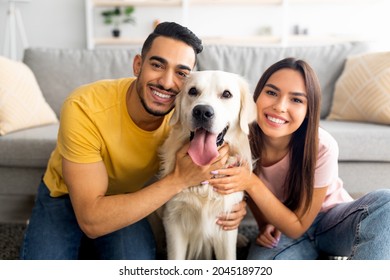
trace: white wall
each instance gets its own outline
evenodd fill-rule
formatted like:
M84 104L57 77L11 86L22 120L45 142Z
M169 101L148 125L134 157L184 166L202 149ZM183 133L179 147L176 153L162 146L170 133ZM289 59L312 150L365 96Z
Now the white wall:
M368 38L377 42L378 49L390 49L388 28L390 21L386 13L390 10L390 0L377 1L359 1L353 4L290 4L290 30L295 23L304 28L308 28L309 34L317 36L328 35L354 35L355 37ZM17 6L21 12L30 46L42 47L86 48L85 5L84 0L32 0L28 3L18 3ZM279 36L282 32L281 28L283 20L283 15L279 6L237 5L206 5L191 8L189 15L189 20L186 24L199 36L246 36L257 35L263 27L270 27L273 33ZM133 26L129 25L126 31L128 36L146 37L152 29L153 20L184 22L180 8L153 8L137 7L135 13L137 25ZM0 4L0 50L3 50L7 6L9 2L2 0ZM97 33L103 36L109 33L109 29L102 24L102 20L97 10L95 17L95 21L98 26Z
M53 47L76 48L84 48L86 43L85 33L85 17L84 0L31 0L31 2L22 3L16 3L21 14L27 35L29 45L39 47ZM4 39L8 5L7 0L0 2L0 49L3 50L3 43Z

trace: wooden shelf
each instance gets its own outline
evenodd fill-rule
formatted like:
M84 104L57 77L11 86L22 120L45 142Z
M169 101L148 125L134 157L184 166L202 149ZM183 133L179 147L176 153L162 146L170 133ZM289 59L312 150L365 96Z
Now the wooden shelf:
M97 45L101 46L108 45L140 45L144 43L145 38L126 38L120 37L122 38L116 38L113 37L109 38L95 38L94 42L96 46Z
M212 37L201 37L203 44L224 44L247 45L272 44L278 44L282 41L279 37L275 36L256 36L236 37L214 36ZM142 45L145 39L146 38L127 38L123 37L119 38L115 38L95 38L94 44L98 46L119 45Z
M363 4L361 3L368 4L366 3L372 4L376 2L381 2L386 0L287 0L292 4L300 3L305 4L315 4L313 5L320 4Z
M277 36L273 36L271 35L269 36L247 36L233 37L223 36L203 37L201 38L203 43L206 44L222 44L243 45L253 45L274 44L278 44L281 42L281 38Z
M141 6L178 6L182 5L186 3L190 5L196 5L219 4L235 4L239 5L244 4L258 4L263 5L268 4L272 4L276 5L281 4L286 0L122 0L112 1L96 0L92 0L94 6L124 6L128 5Z
M294 4L298 4L303 3L308 5L325 4L347 4L352 5L366 3L377 3L386 0L121 0L106 1L100 0L85 0L86 8L87 46L89 50L99 46L134 45L142 44L145 38L98 38L95 33L94 18L94 9L98 7L132 6L159 7L178 7L182 17L183 25L188 25L191 7L197 6L234 4L239 5L249 4L254 5L277 5L283 14L282 18L278 19L281 26L281 32L276 36L259 36L237 37L215 36L201 38L205 44L229 44L246 45L277 44L281 45L323 42L334 42L345 41L352 38L346 38L346 36L321 36L317 37L313 36L297 36L289 34L290 20L290 7Z
M350 36L328 35L318 36L308 35L289 35L287 39L289 43L298 44L302 43L306 44L327 43L337 43L353 41L364 41L367 39L362 37L354 36Z
M193 5L234 4L240 5L245 4L249 4L253 5L257 4L262 5L280 5L284 3L297 4L295 3L314 4L327 4L331 3L344 4L369 3L372 3L384 1L385 0L121 0L106 1L102 0L90 0L93 6L135 6L181 6L185 4Z
M123 6L179 6L182 4L182 0L131 0L113 1L93 0L92 0L92 4L97 7L102 7Z
M238 5L249 4L253 5L257 4L262 5L279 5L283 3L283 0L240 0L242 1L234 0L188 0L189 4L192 5L206 5L211 4L209 5L220 4L233 4Z
M274 36L270 36L249 36L235 37L221 36L203 37L201 38L204 45L213 44L245 45L245 46L268 45L282 45L282 37ZM364 40L361 38L354 37L332 36L318 36L296 35L291 35L286 38L289 45L294 44L304 44L329 43L333 43L349 41L355 41ZM94 43L97 46L107 46L134 45L143 45L145 38L127 38L123 37L119 38L115 38L95 38Z

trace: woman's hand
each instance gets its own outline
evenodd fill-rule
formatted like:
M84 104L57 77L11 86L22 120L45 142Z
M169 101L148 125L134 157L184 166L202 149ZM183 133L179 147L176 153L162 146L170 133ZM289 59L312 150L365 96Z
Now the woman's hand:
M256 240L256 243L261 246L268 248L273 248L277 246L279 242L281 234L281 232L272 225L270 224L266 224L265 226L260 229L260 232Z
M242 165L237 167L231 167L223 169L215 170L211 172L214 176L213 178L207 181L213 186L215 191L219 193L224 195L239 191L245 191L252 185L250 181L253 175L247 163Z
M232 211L229 213L224 213L219 216L217 220L217 224L221 226L223 230L233 230L238 228L241 222L245 216L247 212L246 209L246 205L247 205L245 201L241 201L240 203L234 205Z

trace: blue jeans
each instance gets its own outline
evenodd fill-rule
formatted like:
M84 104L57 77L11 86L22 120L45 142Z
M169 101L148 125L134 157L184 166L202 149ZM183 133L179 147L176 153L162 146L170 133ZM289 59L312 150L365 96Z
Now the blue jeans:
M312 225L305 234L298 239L292 239L282 235L278 245L274 248L270 249L258 245L253 241L249 250L248 259L269 260L305 260L316 259L323 254L332 256L345 256L349 259L358 260L390 260L390 189L384 189L372 192L352 202L344 203L338 205L326 212L321 212L316 218Z
M21 259L50 260L72 260L79 259L81 255L93 255L92 258L117 260L144 259L156 259L156 246L154 236L151 228L146 218L122 229L95 239L89 239L81 230L77 222L73 208L68 195L55 198L50 197L48 187L41 181L36 199L30 220L26 230L20 253ZM89 249L89 252L81 252L81 248ZM84 242L89 245L85 247Z

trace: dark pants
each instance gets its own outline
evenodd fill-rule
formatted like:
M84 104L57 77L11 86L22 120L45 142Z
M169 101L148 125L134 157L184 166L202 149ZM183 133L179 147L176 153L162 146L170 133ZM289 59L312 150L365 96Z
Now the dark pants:
M89 239L81 230L77 222L73 208L70 199L68 195L54 198L49 195L49 190L45 184L41 182L34 207L26 231L20 254L21 259L72 260L83 258L94 259L128 260L135 259L156 259L156 245L152 230L146 218L122 229L95 239Z

